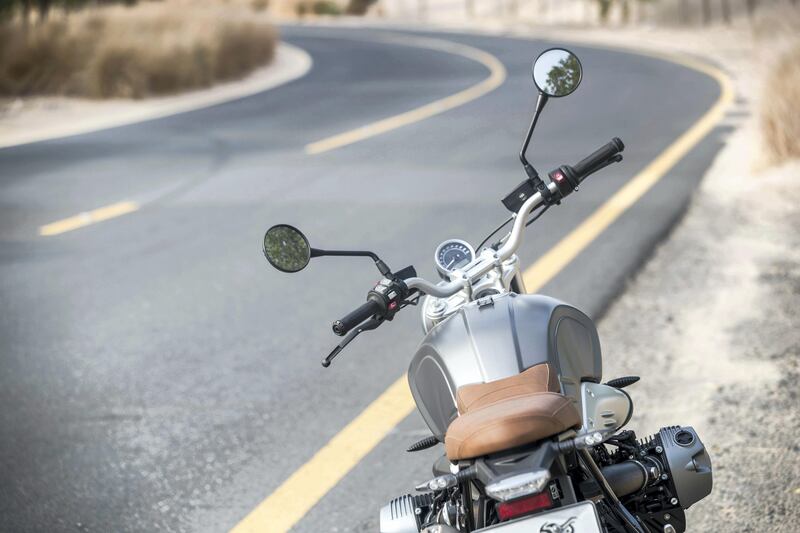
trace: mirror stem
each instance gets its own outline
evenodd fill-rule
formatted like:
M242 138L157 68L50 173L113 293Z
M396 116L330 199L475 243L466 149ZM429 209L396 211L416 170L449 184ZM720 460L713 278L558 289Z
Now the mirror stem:
M374 261L377 268L384 277L391 277L391 270L375 253L367 251L355 251L333 250L323 250L314 248L310 248L310 258L325 256L367 257L369 257Z
M540 115L549 98L546 94L540 91L537 100L535 109L529 129L522 147L520 151L520 159L529 178L534 179L538 179L538 174L534 167L529 163L526 157L526 153L530 144L533 132L535 128Z

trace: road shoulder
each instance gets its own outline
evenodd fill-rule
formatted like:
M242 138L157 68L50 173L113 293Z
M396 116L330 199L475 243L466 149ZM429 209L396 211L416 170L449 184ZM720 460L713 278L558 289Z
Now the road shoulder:
M243 80L217 85L211 88L172 96L138 100L114 100L104 101L59 97L39 97L11 102L0 110L0 148L8 147L84 133L145 121L212 106L242 98L275 88L299 78L309 71L313 62L308 53L298 47L281 42L277 47L275 57L271 64L254 72Z
M754 134L750 125L733 134L708 173L686 215L600 322L600 333L604 344L605 378L640 374L643 380L630 390L637 408L631 424L643 436L669 424L693 425L709 448L715 470L715 491L689 512L691 530L750 531L791 531L800 518L800 448L794 434L800 422L797 407L797 389L799 348L800 241L796 229L800 223L800 188L796 183L800 162L758 173L746 171L753 166L747 156Z
M690 530L793 531L800 516L800 448L794 434L800 423L797 389L800 336L800 239L796 230L800 222L800 190L795 179L800 172L800 161L766 169L758 146L762 146L756 114L766 65L764 47L755 47L752 34L717 28L705 32L641 30L613 32L598 30L564 37L617 46L636 43L637 48L702 56L723 66L732 77L739 97L722 125L731 130L725 145L704 177L685 215L608 310L599 326L604 349L605 376L642 375L642 382L631 389L637 410L631 423L642 437L670 424L694 425L710 450L715 472L715 490L687 513Z

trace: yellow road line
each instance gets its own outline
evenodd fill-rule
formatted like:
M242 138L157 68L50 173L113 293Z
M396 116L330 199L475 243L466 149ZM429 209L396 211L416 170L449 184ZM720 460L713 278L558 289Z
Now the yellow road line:
M727 107L733 102L734 94L731 81L724 73L717 69L693 60L671 59L672 61L705 73L714 78L720 85L721 93L716 103L700 119L599 208L523 273L523 277L526 288L532 292L543 286L554 277L622 214L635 203L649 190L678 162L716 126L724 116Z
M412 412L414 404L404 375L333 438L236 526L230 533L269 532L286 532L295 524L404 418ZM481 50L469 46L438 39L404 37L402 39L387 37L382 40L404 45L439 50L469 58L482 64L489 70L489 76L477 84L454 94L409 111L310 144L305 147L306 153L313 155L336 149L426 119L474 100L500 86L506 79L506 69L497 58Z
M256 532L285 533L295 524L405 417L412 412L415 407L404 376L399 379L258 506L233 529L231 533L252 533ZM731 81L723 72L699 62L685 59L665 58L671 61L705 73L717 80L722 93L712 108L651 163L594 213L524 273L526 286L529 292L536 292L584 249L606 228L660 179L723 118L725 109L733 100L734 94Z
M399 44L443 51L471 59L484 65L490 72L489 76L477 84L454 94L406 112L348 131L306 145L305 150L308 155L315 155L349 145L428 118L465 104L490 92L501 85L506 80L506 71L503 65L498 59L484 51L465 45L437 39L404 37L402 40L384 39Z
M295 524L393 429L401 421L412 412L414 404L404 375L394 383L359 415L335 436L306 463L296 471L274 492L237 525L230 533L270 533L287 531Z
M106 220L117 217L136 211L140 208L139 204L129 201L123 201L86 212L48 224L44 225L39 228L39 235L44 236L51 236L60 234Z

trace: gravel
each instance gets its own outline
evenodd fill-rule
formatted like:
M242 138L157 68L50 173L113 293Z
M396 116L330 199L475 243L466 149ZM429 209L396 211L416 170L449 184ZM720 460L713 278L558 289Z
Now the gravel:
M800 514L800 403L798 396L800 339L800 162L757 173L747 171L755 164L747 158L758 138L752 125L736 131L711 168L686 215L603 318L599 327L604 346L605 378L639 374L643 380L630 388L637 411L629 426L643 437L665 425L694 425L711 454L715 479L713 493L688 511L688 531L797 531Z

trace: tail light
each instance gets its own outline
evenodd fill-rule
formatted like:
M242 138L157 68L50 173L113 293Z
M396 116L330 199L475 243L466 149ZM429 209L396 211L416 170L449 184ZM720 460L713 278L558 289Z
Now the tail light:
M549 492L541 492L541 493L509 502L498 503L496 507L497 514L501 521L505 521L514 518L540 510L547 509L553 506L553 502Z
M486 493L494 499L503 502L517 499L526 496L536 494L542 491L551 477L549 471L544 469L518 474L503 478L486 486Z

